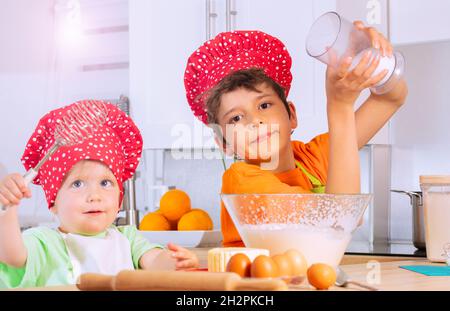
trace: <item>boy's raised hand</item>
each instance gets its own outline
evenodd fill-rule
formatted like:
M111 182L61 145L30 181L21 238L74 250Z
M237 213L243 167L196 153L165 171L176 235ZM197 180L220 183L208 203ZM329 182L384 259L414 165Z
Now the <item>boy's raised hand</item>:
M199 264L199 262L197 256L192 252L180 246L176 245L172 243L168 243L167 248L171 251L171 255L176 261L176 270L186 270L191 269L198 268Z
M371 40L372 44L373 47L380 50L382 55L383 56L387 56L391 57L393 54L393 48L390 42L385 38L383 34L379 32L373 27L365 27L362 21L356 21L352 24L354 24L356 28L365 32L368 34Z
M8 175L0 181L0 203L4 206L14 206L19 204L21 199L26 198L31 198L31 193L30 189L26 185L23 176L17 173L13 173Z
M381 53L372 59L372 54L370 50L364 54L359 63L351 70L349 70L352 64L353 58L349 57L341 62L338 67L328 66L326 77L326 89L329 102L338 102L353 105L363 89L373 86L383 79L388 72L388 69L381 71L377 76L371 77L380 62L380 56L392 56L393 49L389 41L373 27L365 27L361 21L355 21L354 25L359 29L366 32L369 36L372 43L372 47L379 49ZM337 63L336 57L330 49L330 64Z
M393 57L393 48L391 44L385 36L372 27L365 27L362 21L355 21L354 24L357 28L366 32L370 37L372 42L372 46L377 49L380 49L382 55L384 56ZM406 83L404 80L400 80L393 89L386 93L378 95L373 93L372 92L371 96L394 103L399 102L403 102L406 97L408 92Z

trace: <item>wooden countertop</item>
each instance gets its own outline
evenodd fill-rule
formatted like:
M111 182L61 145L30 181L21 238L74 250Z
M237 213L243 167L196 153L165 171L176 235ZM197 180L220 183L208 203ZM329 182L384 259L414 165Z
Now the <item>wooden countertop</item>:
M428 265L445 266L445 264L432 263L425 259L416 259L404 261L379 262L379 266L377 266L376 257L374 257L371 262L364 264L342 265L341 267L353 280L365 283L369 279L375 280L379 276L378 282L372 285L380 290L397 291L416 291L437 290L450 291L450 276L443 277L431 276L427 276L414 272L400 268L400 266L409 265Z
M436 277L427 276L400 268L400 266L409 265L437 265L443 266L446 264L438 264L429 262L426 258L409 257L401 256L383 256L361 255L344 255L340 266L349 276L353 280L367 284L368 279L375 283L371 285L381 290L397 290L401 291L424 290L445 290L450 291L450 277ZM207 253L208 249L192 249L197 255L200 261L200 265L203 267L207 266ZM290 290L310 290L311 288L307 285L291 286ZM348 289L355 290L361 289L352 285ZM345 288L333 288L333 290L348 290Z
M443 277L427 276L417 273L399 268L403 265L444 265L430 262L424 258L380 256L373 256L367 255L363 256L355 255L345 255L341 264L341 268L348 274L351 279L365 283L369 280L374 283L370 284L380 290L408 291L421 290L445 290L450 291L450 277ZM208 249L193 249L199 258L201 267L207 267L207 253ZM76 286L56 286L50 287L26 289L29 290L77 290ZM302 285L290 286L289 290L313 290L307 283ZM332 287L331 290L364 290L353 285L351 285L347 288Z

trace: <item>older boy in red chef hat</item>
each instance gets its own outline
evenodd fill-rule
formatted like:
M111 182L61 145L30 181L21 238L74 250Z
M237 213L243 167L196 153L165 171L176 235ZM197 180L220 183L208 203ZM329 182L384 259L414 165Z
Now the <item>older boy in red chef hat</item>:
M131 118L112 105L105 103L108 112L106 122L80 144L60 147L40 169L33 182L43 187L50 211L56 215L60 223L56 230L44 227L33 228L21 233L17 213L17 209L21 199L30 197L31 193L20 174L12 174L5 177L0 183L0 203L9 207L5 213L0 216L0 288L26 287L68 284L74 284L80 274L89 272L113 275L124 269L185 269L198 267L198 260L193 253L177 245L169 244L166 251L162 246L150 243L140 235L134 226L117 227L113 225L123 199L123 182L133 175L138 165L143 147L141 134ZM54 134L57 121L75 104L51 111L42 118L28 142L22 160L26 169L33 167L39 162L55 142Z
M372 94L355 113L353 105L363 89L373 86L385 76L387 71L371 77L379 62L379 57L370 62L371 55L367 54L353 70L349 70L352 59L347 59L338 70L328 67L326 75L327 112L329 132L315 137L308 143L291 140L291 134L298 124L295 105L287 99L291 85L291 58L284 44L276 38L260 31L236 31L221 33L198 48L188 59L184 80L188 102L194 114L204 123L214 128L217 142L225 152L245 160L232 165L223 173L222 194L260 193L358 193L360 189L360 177L358 149L365 145L401 106L407 95L406 83L402 81L391 91L383 95ZM224 246L243 246L242 240L222 202L221 213L221 225ZM392 55L392 48L389 42L373 28L365 28L361 22L354 22L357 27L368 32L375 48L381 49L383 54Z

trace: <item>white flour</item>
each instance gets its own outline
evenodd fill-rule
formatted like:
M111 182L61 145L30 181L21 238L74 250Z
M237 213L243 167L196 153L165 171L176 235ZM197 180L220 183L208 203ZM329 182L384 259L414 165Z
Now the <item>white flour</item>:
M388 72L382 80L374 86L379 86L385 83L389 78L393 72L395 68L395 60L394 56L390 57L385 56L380 58L380 62L379 64L372 75L373 78L375 76L384 70L388 68ZM373 48L369 48L362 51L357 55L353 58L352 65L350 66L350 70L353 70L356 65L358 65L361 59L365 54L367 51L372 50L372 54L371 59L372 60L381 52L377 49ZM369 61L369 65L370 63L372 61Z
M329 228L316 228L295 224L269 224L265 225L243 225L241 229L241 234L244 242L247 247L268 249L271 255L281 253L291 248L299 250L305 256L309 267L314 263L325 263L335 267L339 264L351 238L351 233Z

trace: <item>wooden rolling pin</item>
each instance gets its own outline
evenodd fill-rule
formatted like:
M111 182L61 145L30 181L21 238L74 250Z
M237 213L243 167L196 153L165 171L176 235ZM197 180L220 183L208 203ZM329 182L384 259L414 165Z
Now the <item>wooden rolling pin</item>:
M94 273L86 273L79 276L76 285L78 289L87 291L91 290L98 291L110 291L114 290L113 286L114 286L113 282L115 277L111 275L98 274Z
M179 271L155 271L133 270L125 270L114 276L109 276L90 273L81 275L77 283L77 287L81 290L120 290L124 291L131 290L207 290L214 291L237 290L258 290L262 291L283 290L287 289L286 283L278 279L243 279L238 275L234 273L217 273L202 271L197 272Z

